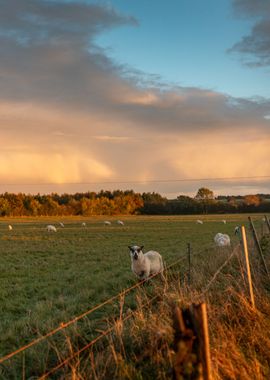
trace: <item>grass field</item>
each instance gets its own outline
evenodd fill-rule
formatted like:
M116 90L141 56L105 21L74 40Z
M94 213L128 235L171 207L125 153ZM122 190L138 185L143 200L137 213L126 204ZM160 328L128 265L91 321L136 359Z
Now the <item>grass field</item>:
M124 227L116 224L117 218L110 218L112 226L104 226L103 222L106 218L63 218L59 219L41 218L17 218L0 220L0 271L1 275L0 296L0 357L4 356L22 345L58 326L60 322L65 322L95 305L116 294L122 289L134 284L136 280L130 269L130 259L127 246L134 243L146 246L144 250L154 249L160 252L167 264L186 254L187 243L190 242L195 253L213 246L213 237L218 232L228 233L235 243L234 229L236 225L248 225L247 215L177 216L144 216L123 217ZM252 215L258 231L262 230L262 215ZM48 233L45 228L47 224L57 225L58 233ZM99 310L93 316L96 320L104 318L104 310ZM204 220L204 225L196 224L196 218ZM13 231L8 231L8 224L13 225ZM65 228L60 228L59 221L64 222ZM81 226L82 221L86 223L86 228ZM41 367L46 367L46 363L40 363ZM223 219L227 220L226 224L221 223ZM185 272L186 268L180 268L180 271ZM211 257L206 258L211 261Z

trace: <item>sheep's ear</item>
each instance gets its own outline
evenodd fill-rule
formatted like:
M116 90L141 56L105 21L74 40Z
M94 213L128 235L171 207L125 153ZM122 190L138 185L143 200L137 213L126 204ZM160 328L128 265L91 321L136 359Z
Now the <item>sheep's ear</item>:
M145 247L143 246L141 246L140 249L141 250Z

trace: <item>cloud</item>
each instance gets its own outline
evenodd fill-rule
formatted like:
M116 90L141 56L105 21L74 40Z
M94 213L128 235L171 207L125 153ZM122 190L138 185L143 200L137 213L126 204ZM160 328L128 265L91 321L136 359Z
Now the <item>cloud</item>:
M5 99L44 101L62 106L71 104L75 106L97 106L103 102L106 102L115 96L114 92L109 90L120 87L121 91L125 91L126 84L116 79L119 68L110 61L94 42L96 34L113 27L129 24L136 25L136 21L132 17L122 16L112 9L93 4L73 2L64 3L60 1L30 0L16 0L12 2L3 1L1 7L0 26L0 52L1 56L0 69L1 96Z
M96 160L73 149L67 149L60 153L52 152L41 152L35 151L33 152L25 150L24 152L19 151L0 152L0 159L1 164L0 169L0 175L1 181L10 184L16 183L18 184L27 182L32 183L54 183L56 184L80 182L84 178L89 178L93 177L97 180L102 180L110 178L113 174L112 170L105 164ZM13 179L16 172L16 180Z
M245 36L230 49L229 52L235 53L239 53L244 57L243 59L245 64L250 67L261 67L270 65L270 4L268 0L263 0L259 1L253 0L234 0L233 4L235 12L238 17L247 17L256 19L254 26L252 28L250 35Z
M235 98L207 89L167 86L160 85L160 78L153 76L144 76L135 70L119 65L108 58L105 52L94 43L96 35L108 29L124 25L133 27L138 24L132 17L121 15L111 8L85 2L69 1L16 0L9 2L0 0L1 9L0 18L0 134L2 148L0 156L0 182L5 183L70 182L125 181L146 181L137 191L153 190L175 192L178 184L150 185L146 182L150 180L172 178L186 178L237 175L258 173L269 174L270 170L267 159L269 142L269 122L270 101L266 99L247 99ZM58 190L52 186L49 191ZM190 185L181 188L188 190ZM67 184L64 191L70 189Z

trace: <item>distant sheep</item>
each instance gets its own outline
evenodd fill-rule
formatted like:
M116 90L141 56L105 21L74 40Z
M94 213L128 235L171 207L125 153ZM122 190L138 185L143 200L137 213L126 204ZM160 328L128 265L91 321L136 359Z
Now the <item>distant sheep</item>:
M8 229L11 231L13 229L12 225L8 225Z
M55 226L53 225L47 225L46 229L47 229L48 232L57 232L57 230Z
M104 225L108 226L112 224L111 223L110 221L104 221Z
M86 223L84 222L83 221L81 225L83 226L81 227L86 227Z
M226 220L222 220L222 223L225 224L226 224Z
M118 219L117 224L124 226L124 222L120 220L119 221Z
M63 228L64 228L64 224L61 222L59 222L59 225Z
M214 238L214 240L217 246L222 247L226 246L230 246L230 239L229 235L221 233L217 233Z
M203 224L203 221L201 220L197 220L196 223L199 224Z
M240 226L236 226L234 230L234 234L236 235L240 235L241 230Z
M162 272L164 268L163 263L162 256L157 252L152 250L145 253L142 252L143 246L133 245L135 246L128 246L130 251L131 261L131 268L133 272L140 280L147 279L151 275L160 272Z

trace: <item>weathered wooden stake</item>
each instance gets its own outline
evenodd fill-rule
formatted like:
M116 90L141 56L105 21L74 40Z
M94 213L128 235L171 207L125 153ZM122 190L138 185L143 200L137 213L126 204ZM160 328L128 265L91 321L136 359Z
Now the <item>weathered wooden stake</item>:
M173 346L175 353L173 364L173 380L182 380L186 378L200 380L211 380L211 368L209 342L207 318L206 307L206 303L196 304L198 305L193 304L187 309L174 308L173 313L174 341Z
M203 372L203 380L211 380L212 376L211 371L210 344L209 343L208 322L207 315L206 303L202 303L198 305L192 305L191 308L194 319L194 323L196 327L196 331L198 335L202 362Z
M187 374L191 375L190 370L192 373L193 377L199 380L203 380L202 375L202 366L199 355L198 348L198 341L196 332L192 330L194 330L193 322L190 313L189 309L182 310L176 306L173 311L173 317L174 339L173 346L175 353L173 364L173 380L180 380L184 379Z
M259 241L253 222L250 216L248 217L249 221L253 234L254 239L259 253L264 267L266 273L269 278L270 278L269 272L265 261L264 257Z
M191 285L191 245L189 242L187 245L188 262L188 284Z
M263 216L265 217L265 220L267 224L269 231L270 233L270 224L269 219L267 215Z
M244 252L245 256L247 273L249 288L250 298L253 308L255 308L254 296L253 291L251 275L250 270L249 260L247 243L246 236L245 227L243 226L241 226L242 239Z

